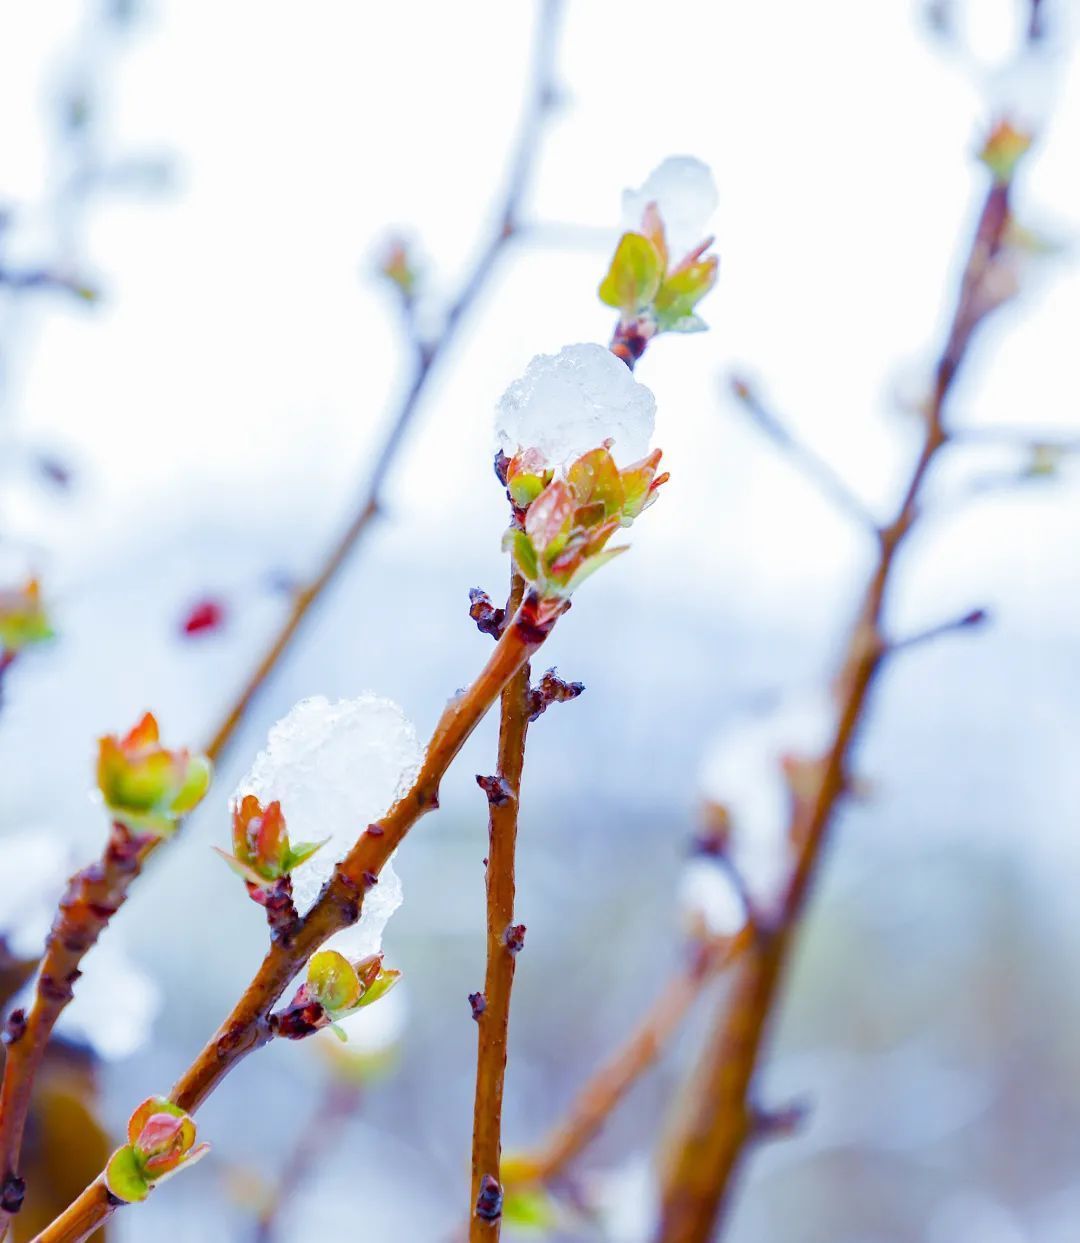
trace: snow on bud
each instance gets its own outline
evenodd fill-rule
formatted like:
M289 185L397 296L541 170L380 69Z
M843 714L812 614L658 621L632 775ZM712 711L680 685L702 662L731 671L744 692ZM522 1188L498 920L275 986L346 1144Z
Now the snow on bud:
M542 488L546 469L564 467L580 455L609 441L615 461L625 465L647 454L654 429L656 401L650 389L636 381L626 366L606 348L594 343L567 345L556 355L534 356L524 374L507 388L497 405L496 434L500 448L512 460L507 479L519 475L541 480ZM539 494L540 488L531 482L527 485L534 495L525 502Z
M701 939L732 937L740 931L746 923L748 914L744 898L725 860L712 857L695 857L684 866L679 888L679 903L689 927L690 936Z
M621 327L631 328L641 347L631 353L636 358L647 340L660 331L695 332L707 327L694 310L716 282L718 257L706 253L713 242L707 226L717 204L717 193L709 168L699 160L685 156L666 159L637 191L625 191L623 199L625 232L620 239L608 271L598 290L601 301L620 311Z
M38 580L32 578L24 586L14 589L0 589L0 654L11 657L26 647L53 638L53 632L44 605Z
M285 818L278 801L272 801L264 808L256 796L248 794L232 807L233 831L233 855L213 847L253 890L262 890L285 877L315 854L326 842L301 842L292 847L287 831Z
M767 909L788 877L791 847L789 836L794 803L807 769L822 758L831 746L836 726L836 705L830 693L822 691L786 696L769 711L756 713L735 723L716 739L705 758L701 782L706 798L726 811L731 826L726 852L753 901Z
M134 1111L127 1125L128 1144L114 1152L106 1167L105 1182L110 1193L125 1202L137 1202L145 1199L154 1185L163 1181L185 1167L192 1165L209 1151L209 1144L195 1146L196 1125L188 1114L165 1098L149 1098Z
M662 227L667 251L677 264L710 236L709 225L719 203L716 185L709 166L695 156L669 156L652 171L640 188L624 190L622 200L624 228L656 238L656 220Z
M269 733L267 745L232 795L234 813L250 794L265 808L276 800L285 811L291 833L309 842L323 840L326 845L292 877L293 896L300 914L307 912L336 866L369 824L377 820L410 784L423 757L414 729L397 704L367 692L355 699L331 702L321 695L300 701ZM380 952L384 926L403 899L400 882L389 861L365 896L359 922L335 936L330 943L354 960Z
M153 715L148 712L123 739L110 735L100 738L96 781L110 815L134 834L167 836L173 832L179 819L197 806L209 787L212 770L211 762L201 754L193 756L186 750L169 750L160 744L158 725Z
M544 600L566 600L583 581L603 565L626 550L626 545L608 549L608 540L621 527L630 525L655 499L656 492L669 476L656 474L662 451L656 450L646 458L620 472L606 445L584 454L571 464L564 477L553 479L527 509L523 528L513 526L504 536L504 548L511 552L519 571Z

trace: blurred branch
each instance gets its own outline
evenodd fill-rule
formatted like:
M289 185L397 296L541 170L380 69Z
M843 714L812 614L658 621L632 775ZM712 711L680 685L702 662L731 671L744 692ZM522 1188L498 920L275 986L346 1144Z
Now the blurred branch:
M284 1165L269 1201L260 1214L253 1235L253 1243L273 1243L279 1227L281 1213L316 1169L319 1161L337 1145L347 1124L357 1113L364 1095L360 1084L333 1078L327 1084L323 1097L297 1136L294 1146Z
M518 232L520 208L527 190L546 117L557 101L554 86L556 33L563 0L541 0L536 27L532 86L511 158L507 187L498 212L498 229L481 253L446 314L440 334L432 342L422 341L410 327L410 336L415 355L412 380L390 423L390 428L356 506L354 515L311 580L296 593L292 606L281 627L204 749L212 759L220 759L245 713L289 647L309 611L337 575L380 510L383 488L424 396L434 368L455 341L459 327L487 285L502 253Z
M886 647L887 654L892 655L924 645L941 637L986 624L989 615L985 609L979 608L960 616L943 622L911 635L889 641Z
M754 388L745 379L735 375L731 379L731 390L757 429L782 450L799 470L840 510L853 519L858 526L877 535L879 527L874 516L862 501L828 462L796 437L789 427L764 403Z
M746 929L735 938L718 939L695 946L691 958L679 972L667 976L661 990L624 1043L601 1064L578 1093L563 1119L538 1148L520 1159L521 1166L529 1178L546 1183L556 1180L598 1134L607 1120L628 1093L657 1061L682 1025L700 995L740 950L751 933Z
M755 1137L755 1108L751 1097L754 1074L779 996L784 974L836 809L849 787L848 762L878 670L888 649L881 632L882 619L897 556L916 521L921 493L938 453L948 439L944 423L946 403L976 330L1001 302L993 294L995 266L1009 219L1009 201L1014 160L1006 167L991 165L990 181L967 257L948 337L937 362L932 391L925 407L922 443L894 519L880 531L879 556L854 625L837 682L838 722L830 749L812 771L813 786L800 789L794 801L790 838L798 854L774 924L749 944L736 965L731 994L722 1003L697 1065L692 1071L662 1168L662 1203L656 1243L706 1243L714 1238L730 1198L737 1168L749 1142Z
M472 685L449 702L426 749L424 761L414 781L380 820L368 827L339 864L316 902L297 924L290 937L273 940L261 966L223 1024L175 1084L169 1097L172 1103L192 1115L241 1060L270 1041L275 1035L273 1007L315 950L331 936L359 920L366 890L376 884L383 867L417 821L437 807L441 779L469 736L511 680L543 644L559 616L539 617L537 598L530 593L505 628L491 656ZM101 1177L89 1186L63 1217L39 1235L38 1243L75 1243L88 1230L107 1221L122 1203L110 1195Z
M489 807L489 846L486 864L487 960L483 995L471 998L478 1037L472 1147L469 1238L471 1243L500 1238L502 1198L500 1179L503 1094L506 1068L510 1002L517 955L523 944L524 926L515 925L515 856L522 773L531 702L530 667L526 662L502 691L497 771L493 778L477 778L487 796ZM513 617L524 595L525 582L513 568L505 615Z
M29 1013L17 1009L8 1017L3 1038L6 1050L0 1094L0 1239L4 1235L12 1218L22 1206L26 1185L19 1172L19 1157L35 1079L56 1022L73 997L73 987L80 974L80 963L123 902L155 839L131 834L122 824L114 823L102 858L75 875L69 883L46 944Z

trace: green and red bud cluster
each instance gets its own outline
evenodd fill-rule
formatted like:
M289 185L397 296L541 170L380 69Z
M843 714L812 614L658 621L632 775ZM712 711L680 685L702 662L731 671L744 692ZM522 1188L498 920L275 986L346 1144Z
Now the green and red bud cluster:
M97 768L97 782L107 808L114 821L123 825L135 835L169 836L174 830L180 818L195 808L204 796L210 784L212 769L209 759L201 755L191 755L186 749L170 750L160 745L158 721L148 712L123 739L110 735L100 738Z
M300 987L288 1008L275 1016L275 1029L280 1036L297 1039L329 1026L342 1041L348 1037L336 1023L385 996L401 977L401 971L383 968L383 954L374 954L354 963L336 950L321 950L309 960L306 981Z
M526 509L523 525L510 528L504 538L504 547L511 552L519 572L543 599L560 602L568 598L581 583L604 564L627 549L625 545L607 548L611 536L621 527L629 526L656 498L657 489L668 479L668 474L657 474L662 451L656 449L644 459L620 471L611 455L609 442L575 460L562 478L538 473L527 463L515 473L513 459L507 471L508 486L513 478L512 496L525 498L539 480L540 486ZM518 458L528 458L528 450Z
M19 588L0 590L0 655L10 658L26 647L52 638L54 633L45 609L38 580L32 577L26 584Z
M1005 184L1011 180L1020 161L1031 147L1033 139L1031 134L1015 126L1008 119L1002 119L993 126L979 153L979 159L990 171L998 183Z
M140 1105L131 1116L127 1129L128 1143L114 1152L106 1167L105 1182L110 1193L124 1202L137 1202L145 1199L153 1186L194 1163L209 1151L207 1143L195 1146L196 1128L194 1121L185 1111L163 1098L149 1098Z
M395 286L403 301L406 305L410 304L415 296L419 275L406 242L400 238L392 238L387 244L377 267L381 275Z
M707 236L687 255L674 258L669 254L663 221L656 203L649 203L644 211L640 231L626 232L620 239L608 271L598 290L600 301L620 311L620 325L625 328L633 327L638 336L646 340L661 332L695 332L708 327L696 313L695 307L716 283L718 256L706 254L714 239Z
M246 883L252 896L258 900L270 889L289 876L294 869L312 857L326 842L302 842L292 846L288 836L286 822L279 801L275 800L263 807L256 795L246 794L232 812L232 834L233 854L214 848Z

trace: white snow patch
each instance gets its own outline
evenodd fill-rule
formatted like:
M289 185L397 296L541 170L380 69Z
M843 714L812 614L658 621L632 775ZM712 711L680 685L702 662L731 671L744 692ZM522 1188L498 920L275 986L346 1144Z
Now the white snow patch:
M626 365L602 345L588 343L565 346L557 355L538 355L531 360L524 374L507 388L497 406L496 434L499 447L510 457L522 449L538 449L551 467L563 466L610 438L615 442L611 452L620 466L626 466L647 455L654 428L656 402L651 390L634 379Z
M68 845L42 826L4 835L0 839L6 875L18 881L0 886L0 932L11 951L19 957L30 958L40 955L70 872L74 870Z
M734 936L746 924L747 914L744 900L728 868L720 861L706 857L697 857L689 861L683 869L679 890L679 906L692 925L700 920L708 934L715 937Z
M312 859L297 868L293 876L294 899L301 915L311 907L338 860L344 856L368 825L382 816L414 779L423 756L414 728L396 703L366 692L356 699L331 702L321 695L301 701L270 730L267 746L234 791L234 803L252 793L264 804L279 799L292 843L330 839ZM359 923L332 938L330 944L357 959L380 951L384 926L402 902L401 882L389 861L375 886L366 894Z
M653 170L640 188L624 190L622 200L624 229L640 231L644 211L650 202L656 202L664 227L672 267L709 237L709 225L718 205L717 190L710 167L694 156L670 156Z
M129 1057L145 1044L163 1004L162 992L157 982L130 959L114 928L110 928L87 955L82 964L82 974L75 986L73 1002L61 1013L56 1030L65 1037L91 1045L100 1058L116 1061Z

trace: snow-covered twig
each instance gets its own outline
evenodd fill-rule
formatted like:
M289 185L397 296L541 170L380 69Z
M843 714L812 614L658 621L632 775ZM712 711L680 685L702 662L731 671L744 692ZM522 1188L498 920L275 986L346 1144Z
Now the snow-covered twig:
M359 920L365 893L378 883L380 873L410 829L424 815L438 807L438 792L442 777L468 737L516 673L544 643L559 614L538 616L539 599L531 591L506 627L492 655L472 685L448 704L428 745L422 765L413 782L381 819L368 826L337 866L317 901L298 923L291 937L273 940L261 966L228 1017L171 1090L170 1103L189 1114L193 1114L240 1061L275 1037L272 1008L320 945ZM41 1233L36 1243L76 1243L109 1219L123 1202L111 1195L102 1175L93 1182L63 1216Z

